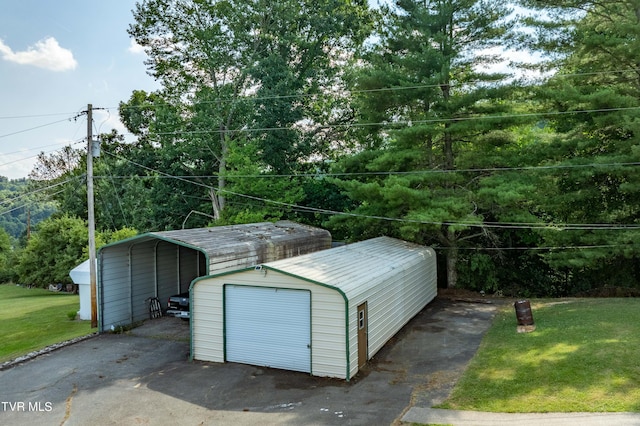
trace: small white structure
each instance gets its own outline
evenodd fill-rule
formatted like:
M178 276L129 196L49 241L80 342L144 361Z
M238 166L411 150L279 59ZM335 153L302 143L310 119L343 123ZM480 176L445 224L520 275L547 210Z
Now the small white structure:
M80 302L80 309L78 313L80 320L91 320L91 300L90 277L90 260L86 260L70 271L70 276L74 284L78 285Z
M193 359L216 362L236 362L306 372L314 375L350 379L394 335L437 295L436 255L433 249L387 237L374 239L264 264L250 268L198 278L191 284L191 355Z

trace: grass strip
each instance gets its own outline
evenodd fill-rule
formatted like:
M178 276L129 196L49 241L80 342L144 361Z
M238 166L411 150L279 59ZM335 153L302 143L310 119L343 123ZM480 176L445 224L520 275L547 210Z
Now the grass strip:
M2 284L0 288L0 346L0 363L10 360L45 347L91 333L90 321L71 320L70 316L79 309L79 295L52 292L41 289L30 289L10 284Z
M497 315L492 326L485 336L478 351L447 401L441 404L441 408L499 412L640 412L640 299L618 298L614 299L567 299L531 301L536 330L529 333L517 333L515 312L512 306Z

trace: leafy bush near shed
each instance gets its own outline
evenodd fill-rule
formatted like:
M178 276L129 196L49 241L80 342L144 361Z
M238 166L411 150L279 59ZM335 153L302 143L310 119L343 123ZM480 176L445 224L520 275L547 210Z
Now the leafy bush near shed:
M69 271L83 261L83 250L88 244L87 224L83 219L66 216L48 219L40 223L30 238L25 248L22 252L16 266L16 272L20 282L26 284L32 284L43 287L56 283L71 283Z
M60 217L53 217L41 222L33 233L26 246L20 253L15 268L15 273L19 282L40 287L46 287L50 284L60 283L64 284L72 282L68 272L88 258L88 227L85 220L75 217L65 215ZM100 233L96 233L96 247L98 248L106 243L134 236L137 232L132 229L124 228L117 231Z

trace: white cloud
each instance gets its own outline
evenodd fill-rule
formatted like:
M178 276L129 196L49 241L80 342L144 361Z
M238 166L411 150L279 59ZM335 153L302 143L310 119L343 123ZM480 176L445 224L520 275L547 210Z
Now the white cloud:
M16 152L9 154L0 153L0 175L8 178L9 179L18 179L25 178L32 171L38 155L31 155L27 152Z
M134 39L131 39L129 48L127 49L129 53L136 54L144 54L145 52L144 47L136 42Z
M23 65L30 65L53 71L66 71L75 69L78 64L70 50L61 47L55 38L49 37L36 43L25 51L15 52L0 39L0 54L4 60Z

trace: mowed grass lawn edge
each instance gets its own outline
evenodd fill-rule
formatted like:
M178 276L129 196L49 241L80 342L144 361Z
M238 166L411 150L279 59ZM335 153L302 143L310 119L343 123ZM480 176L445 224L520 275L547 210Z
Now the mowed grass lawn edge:
M79 310L79 295L52 292L42 289L20 287L13 284L0 284L0 333L0 363L8 361L45 347L91 333L90 321L71 320L68 315Z
M517 333L515 311L512 304L497 314L491 327L485 335L478 351L470 363L448 399L439 408L495 412L640 412L640 299L630 298L574 299L530 300L536 330L528 333Z

